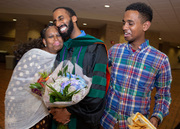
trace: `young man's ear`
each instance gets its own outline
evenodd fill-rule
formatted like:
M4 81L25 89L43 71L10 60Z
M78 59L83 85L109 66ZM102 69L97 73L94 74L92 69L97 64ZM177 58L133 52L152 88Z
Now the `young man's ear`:
M77 22L77 16L72 16L72 20L73 24L75 22Z
M151 25L151 22L149 21L147 21L143 23L143 31L147 31Z

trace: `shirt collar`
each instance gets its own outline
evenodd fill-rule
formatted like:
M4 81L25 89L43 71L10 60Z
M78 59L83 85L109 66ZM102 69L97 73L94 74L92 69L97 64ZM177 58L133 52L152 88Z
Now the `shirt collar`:
M83 31L85 30L81 30L81 34L76 37L77 38L78 37L85 36L87 34Z
M146 39L145 42L140 45L138 49L142 50L143 49L147 47L148 45L149 47L149 40ZM131 50L132 48L131 44L129 44L128 42L128 46Z

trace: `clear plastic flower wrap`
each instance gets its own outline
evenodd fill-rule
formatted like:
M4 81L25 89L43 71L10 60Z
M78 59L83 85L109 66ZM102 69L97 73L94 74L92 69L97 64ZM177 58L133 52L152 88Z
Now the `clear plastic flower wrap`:
M36 94L40 94L45 104L48 108L53 107L65 107L73 105L79 102L80 101L89 93L90 87L92 83L92 79L83 74L82 68L78 65L77 64L73 65L70 61L62 61L53 72L48 76L48 74L43 74L41 75L45 75L44 80L45 81L41 81L44 79L40 79L42 80L38 82L37 81L36 86L38 83L39 87L33 87L34 84L31 84L31 88L34 93L34 90ZM72 74L73 70L74 68L75 70L75 74ZM42 85L40 84L43 83Z

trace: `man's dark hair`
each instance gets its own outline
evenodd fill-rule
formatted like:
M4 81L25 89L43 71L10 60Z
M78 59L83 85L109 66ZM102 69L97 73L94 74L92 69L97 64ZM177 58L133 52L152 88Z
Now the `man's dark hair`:
M72 8L66 7L58 7L54 9L53 12L54 12L58 9L65 9L68 13L70 17L75 16L76 16L76 12L75 14L74 10L70 9Z
M145 3L137 2L138 3L133 3L126 7L125 11L132 10L138 11L141 15L144 22L149 21L151 22L153 17L153 12L150 6L146 5Z

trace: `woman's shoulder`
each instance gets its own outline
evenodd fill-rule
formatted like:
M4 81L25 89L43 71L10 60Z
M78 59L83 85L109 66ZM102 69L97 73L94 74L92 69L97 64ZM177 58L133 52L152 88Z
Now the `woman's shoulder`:
M25 53L27 55L33 55L46 56L56 56L56 54L52 54L44 50L38 48L34 48Z
M31 49L25 53L30 53L34 52L45 51L38 48L33 48Z
M27 56L32 58L35 59L40 60L38 59L45 60L51 60L56 59L54 58L58 55L57 54L53 54L44 50L37 48L32 48L34 49L29 50L27 54L26 53Z
M36 56L36 57L39 56L44 56L45 53L43 52L44 51L38 48L34 48L32 49L31 49L24 54L21 59L25 59L30 58Z

